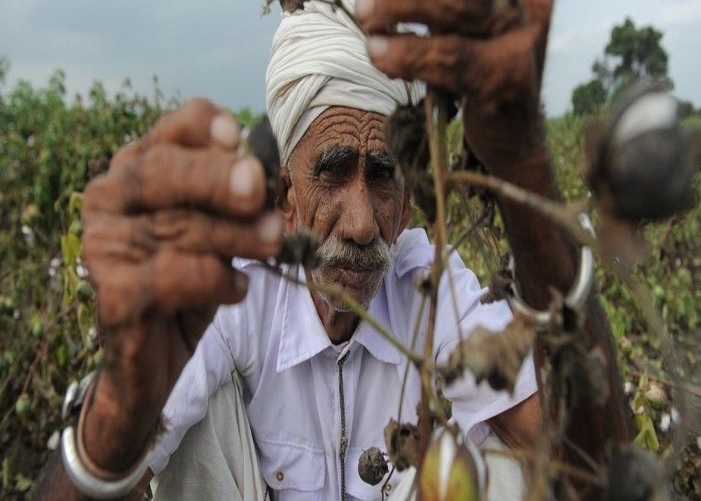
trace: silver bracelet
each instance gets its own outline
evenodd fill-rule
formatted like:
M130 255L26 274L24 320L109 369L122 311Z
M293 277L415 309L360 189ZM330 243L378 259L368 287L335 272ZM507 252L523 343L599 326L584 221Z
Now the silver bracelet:
M587 246L582 246L578 273L570 290L564 299L564 304L569 308L577 312L581 310L586 302L593 283L594 263L594 257L591 248ZM512 310L532 320L537 328L546 329L551 325L553 320L551 312L546 310L537 310L526 304L522 298L515 282L515 274L513 258L511 258L509 266L514 274L514 280L509 290L508 300ZM593 227L589 218L586 214L582 213L578 217L579 222L585 230L594 235Z
M136 486L145 473L149 465L153 451L152 446L148 448L140 461L122 478L111 472L102 472L104 476L110 479L101 478L93 473L101 470L90 459L81 443L82 425L86 408L85 399L90 398L89 389L95 378L95 372L91 372L82 379L79 383L74 381L67 390L62 411L64 419L79 414L77 433L71 425L63 430L61 439L62 459L65 471L73 484L81 493L96 499L111 499L124 497Z
M124 497L136 486L145 473L149 465L152 453L151 448L140 462L122 479L108 481L97 477L86 468L78 452L74 430L72 426L67 426L62 433L62 458L65 470L75 487L83 494L96 499L112 499Z

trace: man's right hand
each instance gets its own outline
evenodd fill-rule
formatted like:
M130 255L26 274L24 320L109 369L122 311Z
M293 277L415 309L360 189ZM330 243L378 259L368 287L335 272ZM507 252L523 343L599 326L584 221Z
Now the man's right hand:
M231 267L232 256L261 259L275 255L281 249L283 220L264 206L266 197L264 169L255 158L241 158L237 153L239 130L234 120L209 102L194 99L178 110L163 117L143 139L126 146L116 154L107 173L91 182L85 191L83 215L84 225L84 255L96 293L99 318L105 334L105 364L98 374L95 390L83 424L84 449L98 467L116 473L129 469L143 453L159 421L161 411L177 379L219 304L241 302L247 290L247 276Z

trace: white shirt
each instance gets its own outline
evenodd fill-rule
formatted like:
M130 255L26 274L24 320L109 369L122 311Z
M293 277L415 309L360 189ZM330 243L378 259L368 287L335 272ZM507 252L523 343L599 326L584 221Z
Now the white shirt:
M163 470L188 428L205 416L210 395L229 380L233 369L240 374L244 389L244 399L266 482L281 500L312 499L327 500L340 498L342 463L339 453L344 417L348 447L344 471L348 499L379 499L381 484L372 487L361 480L356 469L361 452L374 445L385 451L383 431L390 419L416 423L420 389L418 373L411 365L403 400L401 387L408 364L405 357L369 325L362 321L349 342L335 347L326 335L308 289L276 275L257 262L236 260L234 264L249 274L249 291L243 303L221 307L180 377L163 411L170 428L157 444L151 468L156 474ZM370 314L407 347L419 321L417 353L423 350L428 302L415 288L413 277L429 270L434 252L423 230L405 230L392 250L392 265L368 309ZM464 339L478 323L497 332L512 319L506 303L480 304L480 298L486 292L454 252L440 284L434 355L439 363L447 358L459 340L458 323ZM530 396L537 390L532 359L528 357L520 372L513 396L492 390L485 382L477 386L470 374L445 389L444 394L453 404L453 417L477 444L482 442L489 431L485 421ZM302 280L305 272L296 265L288 270ZM342 364L343 392L339 387L340 360ZM395 473L390 484L395 486L402 476ZM450 293L451 281L456 295Z

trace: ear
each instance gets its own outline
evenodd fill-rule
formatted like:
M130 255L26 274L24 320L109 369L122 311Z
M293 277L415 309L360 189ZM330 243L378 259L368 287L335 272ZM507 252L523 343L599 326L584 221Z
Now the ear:
M280 211L285 221L285 226L288 234L296 230L295 214L297 206L296 199L296 194L292 184L291 175L288 166L281 167L281 180L282 178L280 193L276 198L275 202L277 207Z

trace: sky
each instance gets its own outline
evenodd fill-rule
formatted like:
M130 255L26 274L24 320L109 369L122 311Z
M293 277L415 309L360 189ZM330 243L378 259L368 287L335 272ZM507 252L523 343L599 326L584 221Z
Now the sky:
M271 40L280 18L280 9L276 5L270 14L262 16L263 0L122 0L118 2L90 0L0 0L0 57L9 58L11 69L2 92L13 88L18 79L28 80L34 87L42 87L56 68L64 69L69 95L85 94L95 80L101 81L110 92L115 92L127 78L136 91L149 95L153 92L153 77L157 74L161 90L167 96L176 96L183 100L195 96L204 96L235 111L248 106L255 114L265 110L264 79ZM664 33L662 44L670 57L669 73L675 83L677 96L701 107L701 0L556 0L543 88L543 99L548 115L557 116L571 108L570 97L574 87L591 79L591 62L602 56L612 28L629 16L638 27L652 25Z

